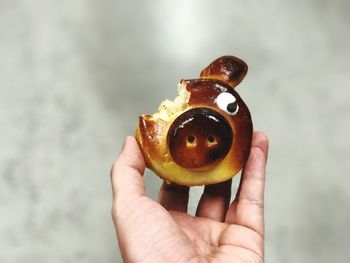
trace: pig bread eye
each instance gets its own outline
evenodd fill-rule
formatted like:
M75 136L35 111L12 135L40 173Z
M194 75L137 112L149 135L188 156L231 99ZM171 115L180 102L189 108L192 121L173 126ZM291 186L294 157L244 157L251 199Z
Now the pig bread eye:
M232 115L236 115L239 109L238 103L235 97L230 93L226 92L221 92L215 100L216 103L219 108L227 113L227 114Z

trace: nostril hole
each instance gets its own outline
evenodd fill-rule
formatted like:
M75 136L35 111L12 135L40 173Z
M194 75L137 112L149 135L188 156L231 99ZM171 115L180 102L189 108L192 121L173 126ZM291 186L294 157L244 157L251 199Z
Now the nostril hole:
M193 144L195 141L195 137L191 135L190 136L189 135L187 139L188 143Z
M214 144L215 140L214 136L210 136L212 135L208 136L207 141L208 139L208 142L212 144L213 142Z

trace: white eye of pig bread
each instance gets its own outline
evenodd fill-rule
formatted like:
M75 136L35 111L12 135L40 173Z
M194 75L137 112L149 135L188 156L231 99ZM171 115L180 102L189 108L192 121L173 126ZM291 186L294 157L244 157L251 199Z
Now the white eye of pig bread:
M239 109L239 107L236 99L231 93L225 92L221 92L215 100L215 102L220 109L224 111L228 114L232 116L232 115L236 115Z
M164 121L168 121L172 119L188 109L189 107L188 102L190 97L190 93L186 90L186 85L183 81L178 84L178 95L173 101L169 100L168 99L163 101L160 105L157 112L156 113L152 115L151 120L156 120L160 119Z

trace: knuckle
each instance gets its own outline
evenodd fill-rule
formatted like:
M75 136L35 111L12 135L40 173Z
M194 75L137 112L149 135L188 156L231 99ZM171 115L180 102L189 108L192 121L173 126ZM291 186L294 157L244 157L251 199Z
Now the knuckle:
M264 203L261 199L251 198L241 198L238 200L241 205L245 205L254 206L258 207L260 209L264 209Z

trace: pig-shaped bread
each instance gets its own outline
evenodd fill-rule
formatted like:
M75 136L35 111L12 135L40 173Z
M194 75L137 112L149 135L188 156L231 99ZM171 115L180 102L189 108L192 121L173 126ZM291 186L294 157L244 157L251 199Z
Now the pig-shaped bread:
M189 186L214 184L228 180L242 169L249 155L253 129L249 110L234 88L240 83L246 74L248 68L245 62L235 56L224 56L215 60L201 72L199 79L181 80L178 86L178 96L172 101L166 100L161 103L157 112L152 115L140 115L136 133L136 138L142 151L147 167L155 172L159 177L163 178L166 182Z

